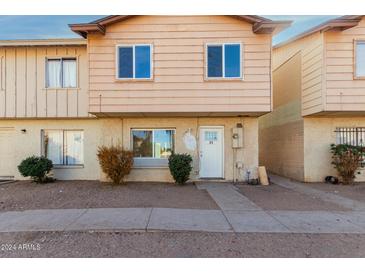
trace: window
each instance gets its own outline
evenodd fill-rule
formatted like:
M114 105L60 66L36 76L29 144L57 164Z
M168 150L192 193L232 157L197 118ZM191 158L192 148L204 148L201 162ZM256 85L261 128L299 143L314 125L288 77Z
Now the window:
M242 78L242 67L241 48L241 44L235 43L231 43L229 44L208 44L206 49L207 59L207 78Z
M151 79L152 69L152 62L151 58L152 54L152 45L117 45L117 79Z
M171 129L132 129L132 142L134 157L137 158L156 158L154 159L168 158L174 150L174 140L175 130Z
M365 77L365 41L356 41L355 47L356 53L355 52L356 57L355 64L355 76L358 77Z
M76 58L57 58L55 59L46 59L46 88L77 88L77 71Z
M84 161L83 152L83 144L84 140L83 131L77 130L43 130L43 152L44 156L51 160L54 165L65 165L69 166L76 165L83 165Z
M365 147L365 127L360 127L356 128L336 128L336 143L339 144L346 144L356 146ZM365 167L365 159L362 159L361 167Z
M357 128L336 128L336 143L339 144L345 144L364 147L365 145L365 128L363 127L359 127Z

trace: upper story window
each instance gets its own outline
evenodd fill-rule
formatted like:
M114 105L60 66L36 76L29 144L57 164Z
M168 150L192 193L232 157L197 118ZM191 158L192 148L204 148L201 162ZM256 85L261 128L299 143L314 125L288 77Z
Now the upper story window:
M356 50L355 54L356 58L355 63L355 77L361 77L361 78L365 77L365 41L355 41L355 50Z
M233 79L242 78L242 52L240 43L227 43L225 44L207 44L206 52L207 58L206 56L207 67L206 74L207 78L222 78Z
M54 58L46 60L46 88L77 88L77 65L76 58Z
M117 45L117 79L152 79L152 45Z

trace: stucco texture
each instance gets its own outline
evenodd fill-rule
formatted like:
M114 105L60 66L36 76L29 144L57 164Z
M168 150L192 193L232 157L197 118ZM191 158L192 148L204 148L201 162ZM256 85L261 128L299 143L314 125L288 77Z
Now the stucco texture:
M326 176L330 175L337 176L336 171L331 164L330 144L336 143L336 135L335 131L337 127L365 127L365 117L338 117L334 118L320 117L315 117L311 118L304 118L304 168L305 182L322 182ZM365 169L360 169L357 175L356 181L365 182Z
M12 128L14 133L9 145L14 148L13 170L6 173L13 174L16 179L24 179L18 172L16 166L27 156L41 154L41 129L79 129L84 130L84 167L67 167L54 169L54 173L57 179L64 180L106 180L100 169L96 154L99 145L120 144L127 149L131 149L130 134L130 128L176 128L175 151L179 153L190 153L194 160L191 178L196 180L199 176L198 146L195 151L188 151L185 147L182 138L185 133L190 128L192 134L196 136L198 145L199 126L224 126L224 179L230 181L235 177L241 180L246 179L246 171L250 169L251 177L257 177L258 155L258 118L252 118L228 117L216 118L158 118L104 118L94 119L24 120L0 120L0 128ZM126 180L131 181L156 181L171 182L172 178L167 167L161 168L134 168ZM243 149L232 150L232 129L238 123L243 123ZM239 171L233 167L237 161L243 162L243 169ZM25 129L25 134L20 130Z

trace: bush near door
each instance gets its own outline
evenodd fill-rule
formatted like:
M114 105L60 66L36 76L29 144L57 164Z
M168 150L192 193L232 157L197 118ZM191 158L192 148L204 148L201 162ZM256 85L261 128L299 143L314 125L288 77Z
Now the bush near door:
M168 160L168 164L170 172L172 176L177 184L182 184L186 183L189 179L190 173L192 169L192 165L191 165L193 160L190 154L174 154L174 153L169 156Z

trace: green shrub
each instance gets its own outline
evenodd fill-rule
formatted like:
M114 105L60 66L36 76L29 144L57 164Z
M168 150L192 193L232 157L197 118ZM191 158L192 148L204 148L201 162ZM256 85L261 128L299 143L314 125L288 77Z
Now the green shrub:
M339 176L343 180L341 180L344 184L348 184L353 183L356 176L355 175L356 172L361 165L361 163L365 156L365 148L362 147L343 144L339 145L332 144L331 147L332 159L332 163L336 170Z
M168 160L168 164L170 172L176 183L180 184L184 184L185 182L189 180L190 173L192 169L192 165L191 165L193 160L190 154L174 154L174 153L169 156Z
M42 156L41 157L35 156L31 156L22 161L20 165L19 164L18 169L22 176L27 177L31 177L34 182L39 183L45 183L53 180L51 178L47 177L47 174L52 170L53 166L52 161Z
M116 184L123 183L123 178L130 173L133 165L133 152L124 149L120 145L116 146L109 146L111 147L103 146L99 147L97 155L100 165L102 170L111 181Z

